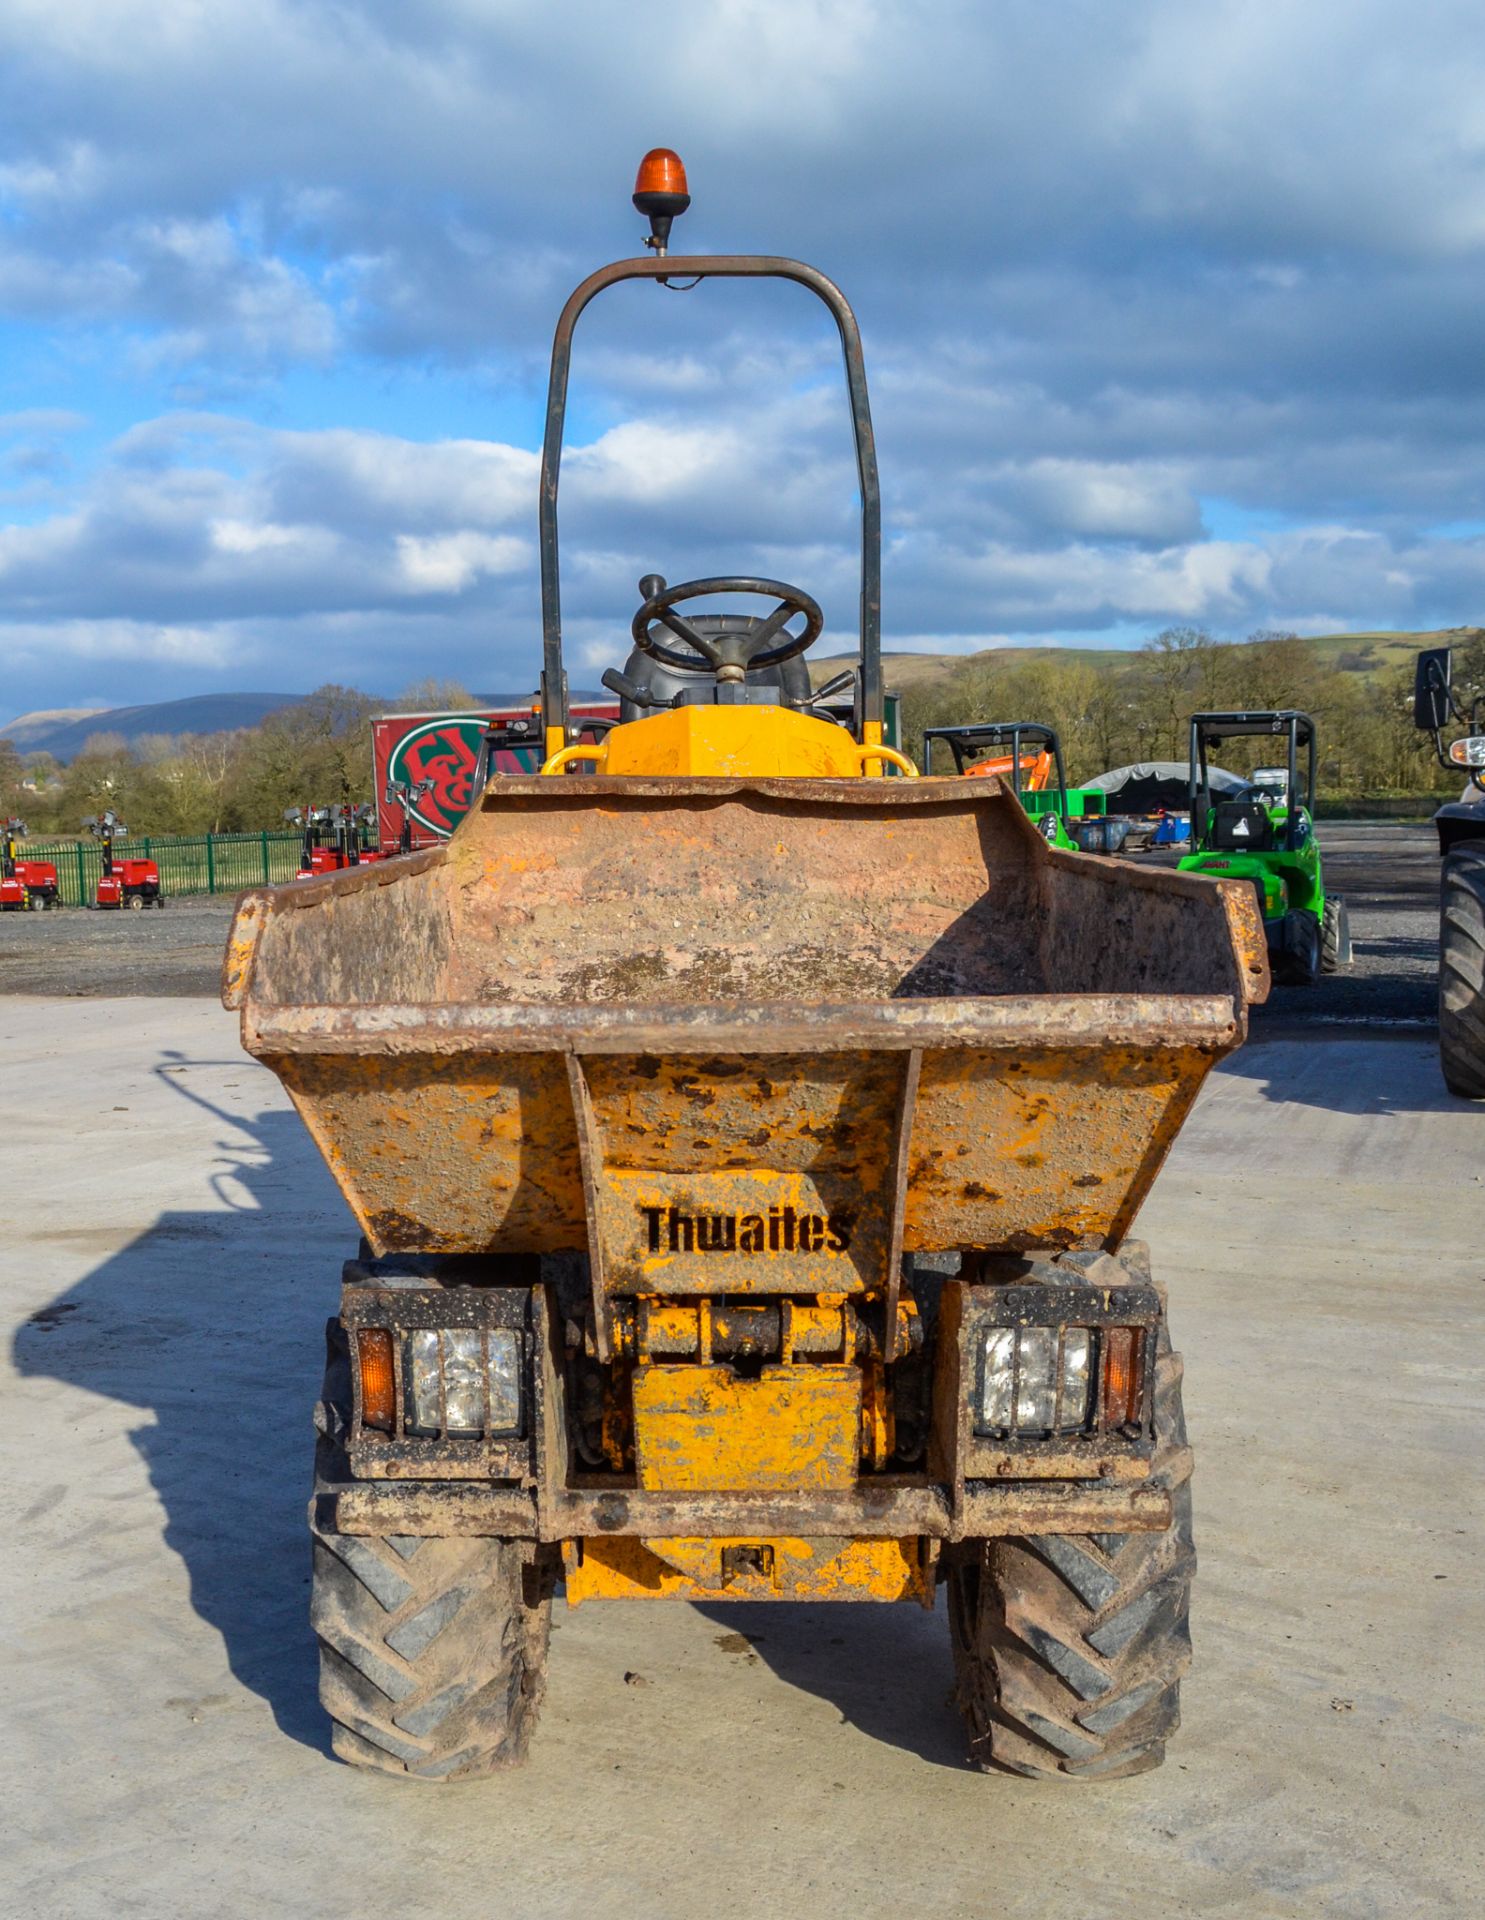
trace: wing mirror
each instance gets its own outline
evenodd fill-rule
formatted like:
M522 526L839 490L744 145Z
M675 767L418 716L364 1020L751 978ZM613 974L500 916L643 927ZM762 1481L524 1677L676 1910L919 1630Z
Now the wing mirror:
M1413 714L1415 726L1420 730L1437 733L1449 722L1452 708L1450 693L1452 673L1452 652L1449 647L1420 651L1416 664Z

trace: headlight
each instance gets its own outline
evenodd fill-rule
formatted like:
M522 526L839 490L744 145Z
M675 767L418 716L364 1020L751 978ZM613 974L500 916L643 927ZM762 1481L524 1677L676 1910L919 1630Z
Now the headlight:
M520 1428L520 1348L517 1333L502 1329L419 1329L407 1335L406 1377L410 1408L409 1427L421 1433L443 1433L453 1436L518 1433Z
M1449 747L1449 759L1454 764L1474 769L1485 768L1485 736L1475 735L1455 740Z
M1078 1433L1088 1426L1092 1410L1094 1382L1092 1333L1089 1328L1070 1326L993 1327L984 1334L978 1425L981 1431L996 1434Z

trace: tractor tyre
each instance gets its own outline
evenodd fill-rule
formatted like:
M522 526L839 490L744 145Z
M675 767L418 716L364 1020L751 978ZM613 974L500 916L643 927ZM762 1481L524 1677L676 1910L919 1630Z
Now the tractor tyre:
M1308 910L1298 909L1286 913L1283 921L1282 944L1275 975L1277 984L1310 987L1316 983L1321 965L1321 930L1319 918Z
M544 1690L551 1603L550 1583L525 1542L492 1538L378 1537L341 1535L326 1518L333 1481L344 1477L350 1390L343 1331L331 1321L326 1385L318 1411L317 1494L310 1518L313 1547L311 1621L320 1645L320 1700L332 1720L332 1749L345 1762L419 1780L438 1783L480 1777L523 1760Z
M142 911L144 905L144 901L137 893L129 897L127 904L130 911Z
M1440 1057L1444 1078L1451 1093L1470 1099L1485 1099L1485 846L1484 842L1457 846L1444 858L1441 879L1440 979L1439 1002Z
M1172 1492L1173 1520L1167 1531L1118 1535L1010 1537L962 1543L948 1560L948 1609L956 1672L956 1698L969 1733L971 1761L983 1770L1046 1779L1106 1779L1141 1773L1162 1763L1166 1740L1179 1726L1179 1682L1190 1664L1189 1593L1195 1568L1190 1489L1191 1460L1182 1413L1180 1357L1170 1351L1162 1324L1156 1371L1156 1443L1149 1484Z
M1323 973L1332 974L1351 964L1353 956L1347 907L1343 899L1333 895L1326 897L1321 932L1320 969Z

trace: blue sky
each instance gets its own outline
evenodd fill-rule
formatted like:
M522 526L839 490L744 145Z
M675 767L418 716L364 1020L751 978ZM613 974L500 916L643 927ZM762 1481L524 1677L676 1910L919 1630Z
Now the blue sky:
M560 0L8 0L0 30L0 720L37 707L106 705L228 688L305 689L332 677L388 694L428 673L515 688L536 674L535 465L551 326L570 285L601 261L640 249L628 195L639 154L662 142L684 153L695 199L676 246L795 253L837 277L858 307L872 379L885 493L887 645L954 649L1052 639L1130 644L1168 624L1309 630L1473 624L1485 614L1485 17L1473 4L1190 0L720 0L691 8ZM800 291L711 284L684 298L635 287L592 310L580 333L564 490L564 597L575 680L621 658L640 573L762 572L799 583L826 605L828 652L848 643L855 589L852 471L834 337Z

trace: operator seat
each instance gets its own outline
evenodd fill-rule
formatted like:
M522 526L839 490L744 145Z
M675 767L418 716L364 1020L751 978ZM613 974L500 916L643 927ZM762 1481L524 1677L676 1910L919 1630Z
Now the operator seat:
M1225 852L1268 851L1273 850L1273 824L1267 808L1260 804L1241 802L1222 802L1213 807L1211 842L1214 848Z

